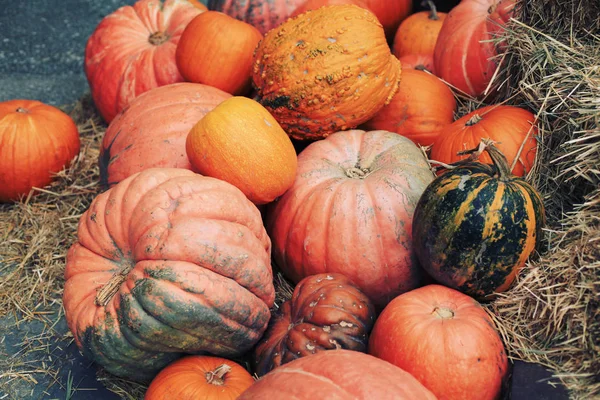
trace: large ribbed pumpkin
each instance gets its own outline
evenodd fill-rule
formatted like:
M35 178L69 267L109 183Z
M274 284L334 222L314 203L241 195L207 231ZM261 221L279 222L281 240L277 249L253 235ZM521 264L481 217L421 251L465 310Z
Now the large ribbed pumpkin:
M298 358L322 351L344 348L350 350L366 352L369 334L375 320L375 309L368 297L364 294L345 275L334 273L312 275L303 279L295 288L291 299L283 303L271 320L267 331L254 350L254 370L257 375L261 376L278 367Z
M472 96L478 97L484 94L498 66L498 52L494 40L503 29L503 27L512 16L515 5L515 0L463 0L449 12L438 35L434 52L434 62L436 74L460 90Z
M149 168L158 167L167 167L193 169L187 157L185 145L187 136L191 128L210 111L232 96L220 90L206 85L190 83L177 83L154 89L136 98L109 126L104 136L99 161L101 182L105 187L114 185L133 174Z
M311 144L298 156L298 172L293 186L268 210L266 223L273 242L273 252L276 263L288 277L297 282L309 275L328 272L338 272L347 276L380 307L399 294L416 287L420 284L421 271L413 254L411 233L414 209L420 196L433 178L426 159L418 148L408 139L391 132L351 130L334 134L323 140Z
M198 175L185 169L155 168L136 174L96 197L79 221L78 240L68 251L63 299L66 319L76 343L84 354L115 375L141 381L149 380L163 367L184 353L206 352L225 357L235 357L247 351L259 340L267 326L274 297L270 259L270 241L263 227L260 212L237 188L223 181Z
M156 87L182 81L184 80L177 68L175 57L176 47L180 37L187 24L203 10L186 0L139 0L132 6L124 6L104 18L88 40L85 52L85 71L95 104L103 118L109 122L137 96Z
M288 134L297 139L319 139L337 131L352 128L369 119L387 103L397 91L401 72L400 62L390 53L381 25L370 11L354 5L327 6L301 14L269 32L256 49L253 80L258 89L258 101L269 110Z
M340 349L322 352L295 360L272 371L260 379L241 395L237 400L271 400L276 399L313 400L317 399L340 400L436 400L435 396L411 375L403 370L385 361L363 353L349 350Z
M413 246L420 262L429 275L442 284L459 290L473 297L484 299L495 292L502 292L508 289L518 273L542 239L542 228L545 222L544 209L541 198L534 188L524 180L511 175L507 160L490 141L484 141L486 149L493 161L493 165L471 162L448 171L437 178L427 187L416 208L413 224Z
M208 6L210 10L219 11L237 19L251 24L263 34L285 22L296 8L306 0L208 0Z

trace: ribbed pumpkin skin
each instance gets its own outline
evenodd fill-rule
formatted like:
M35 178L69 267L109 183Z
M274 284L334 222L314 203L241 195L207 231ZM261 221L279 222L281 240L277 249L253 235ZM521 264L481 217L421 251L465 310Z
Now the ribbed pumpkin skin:
M187 24L202 11L186 0L140 0L132 6L124 6L104 18L99 24L88 40L85 51L85 71L94 101L102 117L109 123L137 96L156 87L183 81L182 77L177 68L175 58L176 47L180 37Z
M115 375L141 381L148 381L164 366L185 353L207 352L224 357L235 357L248 350L259 340L267 326L274 297L270 259L270 241L263 227L260 212L238 189L227 183L182 169L156 168L135 174L97 197L80 219L77 242L70 248L67 257L63 298L66 320L77 344L84 354ZM112 283L115 292L109 290L108 282Z
M325 351L295 360L272 371L259 380L241 395L237 400L271 400L275 399L306 400L322 399L333 400L415 400L436 400L435 396L415 379L412 375L387 362L366 354L349 350L340 349L331 351Z
M417 147L408 139L394 133L382 131L367 132L354 130L337 133L310 145L298 156L298 170L294 184L267 212L266 225L273 242L273 255L276 263L291 280L298 282L306 276L327 272L344 274L356 284L377 306L382 307L399 294L419 286L422 274L413 253L411 230L414 209L420 196L433 178L425 158Z
M32 187L44 187L51 183L54 178L53 174L60 172L80 151L80 139L76 125L68 115L56 108L38 101L26 100L11 100L0 103L0 203L17 200L21 196L27 196Z
M232 96L227 93L206 85L190 83L177 83L155 89L140 96L132 101L128 108L110 124L103 138L99 161L101 184L105 187L112 186L133 174L149 168L181 168L193 170L186 154L185 144L188 133L195 124L218 105Z
M452 123L454 119L454 112L456 108L456 101L452 92L441 80L434 76L422 71L408 69L403 71L403 75L399 90L389 104L385 106L370 120L364 124L367 129L392 131L404 136L423 146L430 146L444 128Z
M227 14L232 17L250 24L259 30L264 35L270 30L285 22L291 14L304 0L208 0L208 6L209 10L219 11Z
M412 54L424 54L433 57L436 42L440 31L447 14L440 12L433 13L430 11L423 11L411 15L401 23L394 37L393 49L393 53L397 58Z
M545 221L543 204L539 196L531 185L519 178L500 179L497 175L497 169L485 164L473 163L458 167L439 176L427 187L416 208L412 227L414 249L423 268L437 281L476 298L483 299L490 294L507 290L541 239L542 229Z
M268 330L254 350L254 372L260 377L273 369L296 359L327 350L344 349L366 352L369 334L375 320L375 309L369 298L365 295L343 274L314 274L302 280L295 288L291 300L285 302L271 319Z
M391 302L379 316L371 334L368 353L387 361L410 373L440 399L456 400L463 399L493 400L499 398L503 384L508 372L508 359L501 339L494 327L493 322L482 306L468 296L457 291L440 285L428 285L399 296Z
M478 97L483 95L497 68L497 51L493 39L512 16L516 0L466 0L461 2L450 11L439 33L434 53L434 61L436 74L452 85L471 96Z
M477 147L482 139L490 139L497 143L496 147L504 154L511 166L519 153L519 158L512 170L512 175L523 176L531 170L534 164L537 150L537 138L538 130L535 124L535 116L529 111L514 106L493 105L480 108L466 115L442 129L436 137L431 148L430 159L448 164L453 163L469 157L457 155L459 152ZM487 153L483 153L478 159L484 163L491 163L491 159Z
M254 58L253 80L257 88L260 103L270 111L289 135L299 140L323 138L334 132L355 127L369 119L387 103L397 91L401 72L400 62L390 53L381 25L373 14L367 10L353 5L324 6L302 14L269 32L257 47Z

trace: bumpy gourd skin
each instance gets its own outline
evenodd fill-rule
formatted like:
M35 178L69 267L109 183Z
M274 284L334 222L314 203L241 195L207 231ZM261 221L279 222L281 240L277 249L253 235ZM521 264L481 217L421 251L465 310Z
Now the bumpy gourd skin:
M369 119L393 98L399 87L401 71L400 63L390 52L382 26L371 12L353 5L326 6L300 15L268 33L255 50L253 73L253 81L259 92L259 100L274 116L289 135L297 139L317 139L325 137L334 132L355 127Z

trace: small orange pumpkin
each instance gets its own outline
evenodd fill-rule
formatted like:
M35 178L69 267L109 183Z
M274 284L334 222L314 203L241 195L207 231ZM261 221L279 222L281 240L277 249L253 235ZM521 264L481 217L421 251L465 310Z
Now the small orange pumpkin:
M262 38L262 34L251 25L233 18L223 13L214 11L208 11L199 15L190 22L184 31L178 44L176 54L177 67L185 79L192 82L206 84L233 94L245 94L250 88L253 53L258 43Z
M254 380L247 370L240 365L224 358L207 356L187 356L176 361L166 367L154 378L145 395L144 400L167 400L171 399L184 400L234 400L253 384Z
M385 130L395 132L408 138L417 144L428 146L432 144L443 128L451 124L454 119L454 112L456 108L456 101L452 92L439 78L422 71L408 69L403 71L403 76L398 93L394 97L388 106L383 107L365 126L368 130Z
M399 60L401 63L403 70L409 69L426 70L435 75L435 71L434 64L432 55L420 54L410 54L400 57Z
M265 108L253 100L243 97L233 97L223 102L210 112L194 126L187 137L186 146L187 155L193 167L203 175L211 176L228 182L239 188L254 204L266 204L283 194L294 182L297 166L297 156L292 143L281 127Z
M56 108L37 101L25 100L11 100L0 103L0 202L10 202L28 194L33 187L44 187L52 182L54 174L60 171L80 152L80 139L76 125L68 115Z
M381 25L373 13L356 5L333 5L306 12L269 31L256 49L253 79L258 91L258 99L273 115L289 135L297 139L318 139L340 130L350 129L369 119L391 99L397 90L400 79L401 69L399 61L391 54Z
M416 13L410 16L401 23L394 38L393 53L398 58L411 54L424 54L433 57L436 41L447 14L441 12L437 12L435 5L432 1L427 1L431 11L424 11Z

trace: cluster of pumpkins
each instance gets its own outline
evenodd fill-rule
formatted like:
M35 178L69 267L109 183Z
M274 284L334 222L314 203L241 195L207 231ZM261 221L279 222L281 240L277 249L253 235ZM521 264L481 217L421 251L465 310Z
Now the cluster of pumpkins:
M99 160L103 189L80 219L77 242L68 250L63 304L68 325L81 352L115 375L150 383L146 399L262 398L497 399L508 372L507 354L490 316L479 303L508 288L540 241L545 212L540 197L521 176L531 171L536 148L534 115L524 109L492 103L454 121L456 92L486 97L496 68L498 45L490 40L512 14L513 1L464 0L447 15L434 11L411 14L411 2L404 0L210 0L209 12L201 2L189 0L140 0L105 17L88 40L84 65L96 107L108 124ZM78 129L66 114L40 102L16 100L0 103L0 201L12 201L45 184L79 153ZM276 307L272 261L295 286L291 299ZM433 170L427 156L446 168Z

